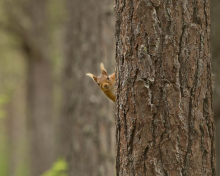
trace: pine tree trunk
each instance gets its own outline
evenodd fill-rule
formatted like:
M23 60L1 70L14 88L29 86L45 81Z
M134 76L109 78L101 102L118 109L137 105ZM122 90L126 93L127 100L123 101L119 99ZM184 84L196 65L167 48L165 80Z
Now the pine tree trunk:
M183 1L161 0L153 1L149 0L145 1L130 0L126 1L120 1L116 0L116 59L117 65L116 72L117 76L116 125L116 134L117 152L116 165L117 175L146 175L150 176L155 175L187 176L202 175L215 175L215 140L214 135L215 129L213 115L212 90L211 69L210 38L210 2L207 0L203 1L197 0L191 1L187 0Z

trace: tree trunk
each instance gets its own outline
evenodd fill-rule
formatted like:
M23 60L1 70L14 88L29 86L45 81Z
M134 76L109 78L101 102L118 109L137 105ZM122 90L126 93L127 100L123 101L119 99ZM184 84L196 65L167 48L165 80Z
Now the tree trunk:
M213 100L214 98L214 113L216 128L216 160L217 158L216 165L216 175L220 175L220 92L220 68L219 70L220 64L220 32L219 34L220 28L219 20L220 12L220 1L216 0L212 0L211 3L211 18L212 24L211 37L212 49L213 73L215 74L214 93Z
M116 134L117 152L116 165L117 175L169 175L174 176L215 175L215 140L214 136L215 128L213 116L212 89L211 68L210 39L210 5L208 0L204 1L197 0L191 1L187 0L183 1L160 0L156 1L139 1L135 0L121 1L116 0L116 60L117 64L116 71L117 79L116 118Z
M22 80L18 78L20 78L25 75L23 74L16 77L19 81L18 81L16 85L16 89L13 90L13 94L9 103L7 106L7 116L6 121L7 119L8 135L9 133L8 138L9 143L6 148L9 148L10 159L9 164L9 176L15 176L20 175L27 176L27 170L24 169L27 168L29 155L27 151L28 149L28 138L26 124L27 120L26 107L26 84L25 80Z
M25 1L20 0L16 1L7 1L5 6L7 10L9 20L11 21L10 26L18 37L23 45L23 51L26 57L27 65L27 94L28 116L28 132L30 143L30 176L38 176L42 174L50 168L55 159L55 148L54 119L52 115L52 103L53 93L52 72L49 45L48 47L49 40L47 26L48 22L47 5L47 0L31 0Z
M51 70L49 61L44 59L40 60L31 58L28 58L28 76L28 82L29 86L28 86L29 118L30 116L29 123L29 128L31 144L31 175L38 176L42 174L51 167L55 159L55 149L54 126L52 112L52 81Z
M103 0L99 0L94 3L94 0L82 1L78 0L74 1L68 0L67 2L68 20L66 26L64 47L65 61L63 80L64 99L63 108L60 121L61 127L61 143L61 152L67 160L69 165L69 175L73 176L77 175L82 176L99 176L103 175L108 176L112 176L115 174L114 167L115 149L114 136L114 116L113 111L114 103L107 99L95 83L84 75L89 72L100 74L101 72L99 66L100 62L108 63L111 66L114 59L114 29L113 8L109 10L109 7L112 7L111 1ZM114 71L114 67L112 65L111 70L107 67L109 73Z

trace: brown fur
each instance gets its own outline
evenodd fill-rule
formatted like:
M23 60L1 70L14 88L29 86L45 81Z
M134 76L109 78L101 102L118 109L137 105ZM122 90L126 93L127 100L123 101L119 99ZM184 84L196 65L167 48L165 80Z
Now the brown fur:
M108 98L115 102L115 73L114 73L109 76L108 75L105 69L103 64L101 62L100 67L102 71L102 74L100 76L96 76L90 73L87 73L86 75L91 77L98 85L99 87L104 93Z

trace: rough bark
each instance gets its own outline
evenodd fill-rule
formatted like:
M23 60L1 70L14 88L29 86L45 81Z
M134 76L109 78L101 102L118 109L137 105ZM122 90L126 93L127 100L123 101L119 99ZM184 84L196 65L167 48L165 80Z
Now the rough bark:
M212 90L211 69L210 38L210 4L209 0L202 1L198 0L178 0L159 0L155 1L147 0L115 0L116 6L115 5L116 16L116 61L117 65L116 70L117 77L116 120L116 134L117 152L116 165L117 175L170 175L174 176L215 175L215 140L214 136L215 128L213 116Z
M104 0L99 0L95 2L92 0L85 1L76 0L74 1L68 0L67 4L68 20L66 24L64 47L65 60L63 80L63 89L64 96L63 100L64 104L63 105L60 125L61 123L61 145L60 147L62 155L64 155L69 165L69 175L72 176L78 175L83 176L91 175L92 176L97 176L102 175L111 176L115 174L114 167L115 148L114 137L114 119L113 110L114 104L104 96L97 86L93 81L87 78L85 74L89 72L96 73L100 73L99 65L101 61L110 65L105 69L109 69L112 64L111 70L113 73L114 69L112 62L114 61L114 28L113 9L107 9L112 6L111 1Z

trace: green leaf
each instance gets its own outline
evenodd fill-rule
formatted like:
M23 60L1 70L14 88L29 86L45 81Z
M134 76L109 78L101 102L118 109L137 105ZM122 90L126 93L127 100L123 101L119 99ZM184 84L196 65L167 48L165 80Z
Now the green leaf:
M59 158L61 159L59 159L55 162L51 168L42 175L40 176L67 176L68 165L65 159Z

